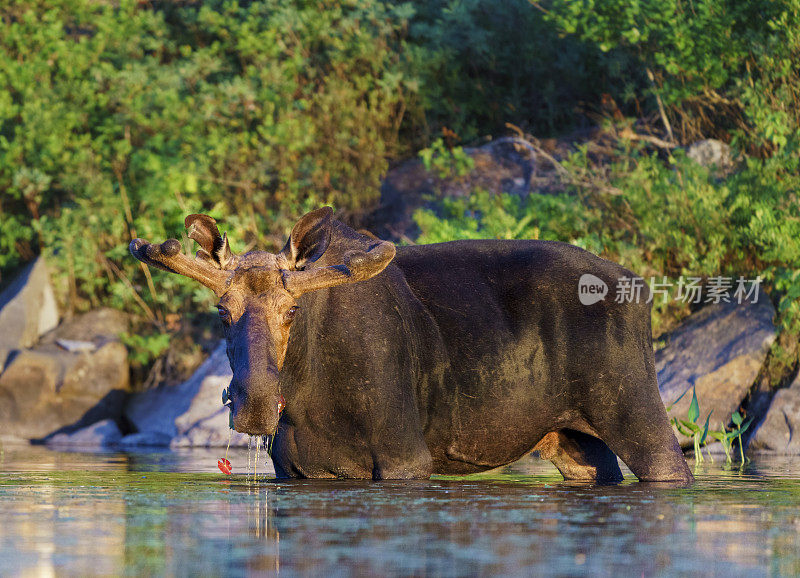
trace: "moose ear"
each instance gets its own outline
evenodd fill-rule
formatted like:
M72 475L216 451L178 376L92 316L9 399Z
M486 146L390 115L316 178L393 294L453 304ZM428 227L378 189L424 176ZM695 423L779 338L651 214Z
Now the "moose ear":
M330 241L333 212L332 207L324 207L305 214L293 227L290 237L280 254L289 262L292 269L301 270L307 264L315 261L321 257L327 249Z
M186 217L185 224L189 237L195 240L202 247L197 253L198 258L220 269L225 269L233 263L235 258L228 243L227 235L220 235L216 222L211 216L199 214L193 214Z

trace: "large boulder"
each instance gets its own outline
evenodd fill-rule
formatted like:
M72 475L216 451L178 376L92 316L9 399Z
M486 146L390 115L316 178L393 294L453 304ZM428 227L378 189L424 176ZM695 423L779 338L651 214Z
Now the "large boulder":
M789 387L780 390L775 394L763 420L753 435L747 450L749 451L794 455L800 455L800 374Z
M85 428L69 433L59 433L54 435L46 440L47 445L56 448L74 448L94 450L114 446L121 440L122 434L116 422L110 419L106 419L95 423Z
M4 369L10 354L16 351L33 346L38 340L40 336L57 326L59 318L55 299L44 259L40 257L27 266L23 270L0 295L0 368L1 373Z
M552 181L553 166L547 162L537 163L537 151L526 140L514 138L502 138L480 147L464 149L464 153L472 159L474 167L466 176L442 178L433 171L427 171L420 159L410 159L390 169L382 183L380 204L376 210L366 218L365 225L381 238L399 240L415 238L419 232L413 220L413 214L419 207L432 207L435 198L466 196L475 190L482 189L494 193L508 193L523 196L544 188L545 183Z
M128 353L124 345L117 341L110 341L91 351L68 351L55 344L45 344L17 353L0 377L0 435L29 439L42 438L56 431L69 432L103 419L120 417L129 385Z
M127 446L142 445L199 446L203 447L224 446L228 443L230 433L231 445L247 445L249 437L229 429L229 409L222 405L221 393L230 383L232 375L223 341L188 381L176 386L164 386L134 395L126 406L125 417L138 432L122 439L122 443Z
M696 142L689 146L687 152L687 156L699 164L704 167L715 169L723 175L727 174L734 168L734 162L730 146L722 141L711 139L704 139Z
M666 407L674 405L669 414L670 418L686 419L691 399L691 390L676 403L678 398L694 386L697 394L702 420L713 410L712 423L716 425L721 421L727 424L732 413L738 409L754 382L776 335L776 328L773 322L775 311L769 299L762 295L755 303L747 302L739 304L735 302L709 305L692 315L668 336L668 344L656 353L656 365L661 396ZM688 447L692 442L687 438L679 436L680 445Z
M118 341L120 335L128 331L129 325L128 315L123 312L108 308L99 308L65 321L52 331L42 337L41 344L55 344L69 342L78 342L91 343L96 347L110 341Z

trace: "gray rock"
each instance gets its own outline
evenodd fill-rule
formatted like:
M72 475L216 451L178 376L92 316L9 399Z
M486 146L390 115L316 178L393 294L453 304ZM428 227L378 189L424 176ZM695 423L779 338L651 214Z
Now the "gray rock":
M148 431L150 432L139 432L125 436L120 440L118 445L123 448L152 447L169 447L172 438L169 435L159 432Z
M231 432L231 446L247 446L248 436L229 430L229 410L221 403L221 391L230 384L232 375L223 341L188 381L176 386L156 388L133 396L125 409L125 416L139 433L158 437L161 441L169 439L169 445L176 447L188 446L205 447L226 446Z
M58 346L67 351L72 352L93 352L97 350L97 346L93 342L87 341L81 341L62 339L56 339L55 342Z
M33 346L38 341L40 336L57 326L59 318L55 299L44 259L39 257L22 271L0 295L0 369L0 373L4 370L9 356L12 352Z
M751 451L791 455L800 455L800 374L789 387L779 390L775 395L763 420L755 432L747 449Z
M714 168L726 172L733 168L734 164L730 146L721 141L713 139L708 139L694 142L688 149L687 156L702 166L710 168Z
M119 335L128 331L129 325L128 315L120 311L107 308L99 308L65 321L54 330L42 337L41 343L46 344L65 342L86 342L101 345L110 341L119 341Z
M113 420L107 419L95 423L90 426L78 430L72 433L59 433L49 438L46 442L48 446L93 449L112 447L118 444L123 437L116 423Z
M676 399L693 386L696 390L701 414L700 420L704 421L709 412L713 410L712 423L716 425L721 421L728 423L731 414L738 409L757 376L776 334L776 328L773 322L775 311L769 299L762 294L756 303L724 303L709 305L691 316L668 336L668 346L656 352L656 366L661 397L667 407L675 403L668 416L685 419L691 400L691 390L676 404ZM684 448L692 445L689 439L679 435L679 440Z
M21 351L14 357L0 377L0 433L27 439L38 439L66 427L67 433L100 420L120 416L129 383L129 367L126 347L118 342L109 342L92 352L68 352L55 345L47 344Z
M477 148L467 148L463 150L474 161L474 167L469 174L461 177L441 178L433 171L427 171L420 159L410 159L392 168L382 181L380 206L367 218L366 226L380 238L397 240L416 237L419 232L413 220L413 214L418 208L432 206L431 198L462 197L480 189L495 193L507 193L523 196L530 194L535 186L537 190L543 188L543 184L553 180L548 174L549 165L545 162L537 163L535 152L525 140L513 138L502 138Z

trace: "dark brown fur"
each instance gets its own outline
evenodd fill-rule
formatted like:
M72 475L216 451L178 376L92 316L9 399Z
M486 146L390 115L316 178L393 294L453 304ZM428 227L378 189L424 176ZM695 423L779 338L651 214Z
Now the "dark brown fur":
M398 248L395 258L359 272L376 241L335 221L321 222L319 214L302 219L274 266L237 267L220 300L230 317L225 328L234 378L231 387L236 429L257 435L276 433L272 456L279 477L425 478L433 474L467 474L507 464L535 449L555 464L566 478L611 481L622 479L615 456L619 456L640 480L690 482L692 477L669 424L658 393L651 341L649 303L617 303L610 297L587 307L578 300L578 279L589 272L613 288L621 277L635 276L621 267L568 244L540 241L467 241ZM319 267L336 285L319 288L318 277L309 290L287 290L282 267L290 268L301 258L306 277ZM282 394L287 407L280 418L275 406ZM213 249L215 236L200 237ZM299 307L287 322L292 307Z

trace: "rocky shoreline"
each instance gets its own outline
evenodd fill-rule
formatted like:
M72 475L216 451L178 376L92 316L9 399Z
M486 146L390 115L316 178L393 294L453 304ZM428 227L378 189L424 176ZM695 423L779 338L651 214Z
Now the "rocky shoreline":
M227 409L221 404L221 392L232 377L222 341L190 378L179 384L132 393L128 352L119 335L129 330L128 317L119 311L99 309L59 323L59 315L43 258L28 265L0 296L0 440L27 440L71 448L203 447L247 445L248 436L229 431ZM703 422L710 411L712 429L729 426L732 412L744 410L749 396L758 389L761 401L749 410L754 421L745 437L748 452L800 455L800 377L787 388L765 391L756 384L778 330L774 323L777 311L764 293L755 302L710 304L693 313L661 340L666 344L655 352L661 397L672 418L687 419L692 387L696 391ZM386 238L396 240L414 236L411 214L434 194L458 196L477 186L499 193L531 194L531 187L544 190L553 177L546 163L534 163L531 151L522 150L510 141L469 151L476 162L468 181L445 183L426 173L419 160L411 160L393 169L384 181L381 208L368 218L366 225ZM678 435L683 448L692 446L692 439Z
M163 386L132 394L126 348L118 336L129 328L125 314L109 309L98 309L56 325L45 264L37 260L0 297L0 319L14 319L4 325L3 345L8 351L0 378L0 424L0 439L37 441L57 447L126 449L143 446L174 447L224 447L230 441L233 446L247 445L249 436L229 431L227 409L221 405L220 394L232 378L223 341L187 381L175 386ZM655 353L661 396L672 417L686 419L690 397L682 394L694 385L703 417L712 412L712 424L728 424L732 413L740 409L755 383L776 334L775 309L764 295L755 303L720 303L706 306L687 318L665 338L666 345ZM772 400L761 415L755 415L754 427L747 438L747 451L800 455L800 376L789 387L775 391ZM690 438L678 436L684 448L692 445Z

